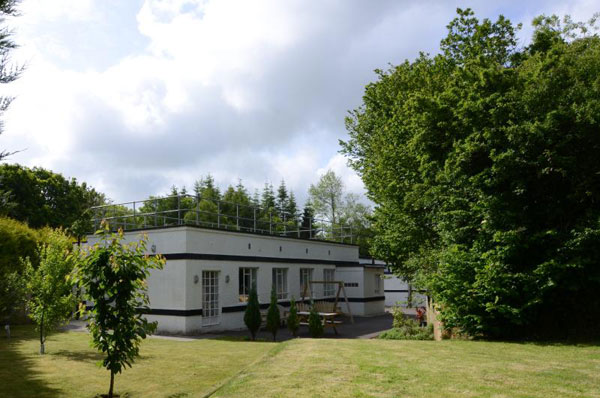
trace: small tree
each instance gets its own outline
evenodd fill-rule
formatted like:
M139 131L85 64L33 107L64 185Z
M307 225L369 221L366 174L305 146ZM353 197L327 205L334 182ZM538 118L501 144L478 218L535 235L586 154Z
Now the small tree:
M273 286L271 293L271 299L270 304L267 315L266 326L267 330L271 332L273 336L273 341L276 341L276 336L280 326L281 321L279 309L277 305L277 295Z
M310 311L309 316L309 332L313 338L317 338L323 336L324 330L321 318L316 310L313 305Z
M36 268L28 257L23 260L25 268L25 290L28 297L26 306L30 318L37 324L40 342L40 354L45 354L45 342L48 333L60 325L68 322L76 305L76 299L73 292L70 276L74 268L78 252L72 252L73 247L70 239L62 229L48 231L45 237L46 241L38 246L39 256L39 264Z
M106 355L101 365L110 371L110 385L108 397L113 398L114 375L122 371L127 364L130 368L138 354L141 341L156 330L156 322L150 323L143 316L141 310L149 305L146 281L151 269L161 269L164 263L163 257L145 255L147 242L147 237L143 237L140 241L128 244L122 243L123 237L122 229L116 234L110 232L107 223L103 222L102 229L98 232L101 240L93 246L78 269L78 282L85 292L85 298L95 304L90 312L88 325L94 347Z
M299 328L299 323L300 321L297 312L297 307L295 301L296 300L292 297L288 316L287 321L287 326L290 331L293 335L295 337L297 337L297 333Z
M256 289L252 287L249 294L249 297L244 317L244 321L250 332L253 342L256 338L256 335L261 325L262 321L258 299Z

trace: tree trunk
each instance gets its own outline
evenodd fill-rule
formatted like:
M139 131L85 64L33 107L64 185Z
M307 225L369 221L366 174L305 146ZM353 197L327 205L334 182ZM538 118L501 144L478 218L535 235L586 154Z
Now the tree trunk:
M41 321L40 324L39 329L40 327L40 351L39 351L41 355L45 354L44 339L44 327L43 329L44 321L44 314L42 313Z
M114 373L111 369L111 373L110 386L108 394L108 398L113 398L113 394L114 378Z

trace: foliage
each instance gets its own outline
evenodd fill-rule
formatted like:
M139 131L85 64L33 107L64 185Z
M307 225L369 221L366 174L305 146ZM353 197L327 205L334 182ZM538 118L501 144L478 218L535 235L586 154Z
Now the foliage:
M78 259L79 251L73 251L73 246L70 237L62 230L58 229L47 232L43 243L38 245L39 265L35 265L28 257L23 260L25 267L24 277L27 300L26 304L28 315L36 324L39 332L40 354L44 354L47 334L59 326L68 322L76 307L77 299L73 293L73 285L71 281L71 276Z
M6 27L0 27L0 84L6 84L15 81L23 71L23 67L18 67L10 64L10 52L18 46L11 40L12 31ZM17 15L16 6L19 0L0 0L0 23L3 23L7 16L13 16ZM13 99L12 97L0 96L0 116L2 116L9 106ZM0 149L0 161L14 153L9 152L5 150ZM3 130L3 124L0 119L0 135Z
M408 320L405 325L398 328L394 328L387 331L381 333L378 338L382 339L395 340L433 340L433 325L429 325L425 327L421 327L413 320Z
M502 16L495 22L477 19L471 10L458 10L458 17L448 25L449 34L441 43L441 53L433 57L425 54L385 71L377 71L379 80L366 86L363 105L346 120L350 137L342 149L364 181L370 200L375 201L373 255L385 260L401 276L427 288L439 306L444 323L472 334L493 337L543 336L564 337L571 333L599 333L594 321L600 313L600 244L600 177L598 173L600 93L600 37L572 23L562 27L558 18L536 17L531 45L517 48L516 27Z
M342 206L344 185L340 177L335 174L332 170L328 170L324 175L322 175L316 185L311 184L309 188L309 196L315 213L335 225L339 222Z
M277 305L277 297L274 286L271 291L271 296L270 303L267 314L266 323L266 329L272 333L273 337L273 341L276 341L276 336L280 326L281 322L280 314L279 309Z
M250 291L247 305L244 316L244 322L251 334L251 337L253 341L256 339L256 335L261 326L262 320L258 298L256 288L253 286Z
M10 323L12 316L22 307L24 296L24 281L22 277L24 272L24 267L21 261L21 257L26 257L30 259L31 263L35 266L39 263L37 246L40 241L41 237L39 232L30 228L25 224L9 218L0 217L0 318Z
M380 334L379 338L383 339L400 340L433 340L433 325L429 325L426 327L420 327L416 321L407 317L403 312L401 306L395 305L392 310L393 314L393 328Z
M85 211L94 206L103 204L105 200L104 195L99 193L85 183L78 183L76 179L66 179L60 174L41 168L29 168L19 165L1 164L0 169L0 177L3 187L9 194L11 205L5 213L10 217L26 223L33 228L48 226L52 228L69 228L78 220L82 219Z
M370 241L373 235L371 227L371 209L366 205L360 202L358 195L344 192L344 185L340 177L335 174L331 169L319 178L317 185L311 185L309 189L309 210L327 221L327 223L312 223L322 229L322 234L331 239L340 240L340 234L343 242L358 244L360 248L360 255L369 256ZM353 240L349 239L349 235L353 235Z
M322 320L319 314L313 306L309 313L308 322L308 326L310 335L314 338L318 338L322 336L324 332L324 328L323 325Z
M300 320L298 316L298 312L295 300L292 296L288 315L286 323L287 323L287 327L294 337L297 337L297 333L299 328Z
M149 323L142 312L149 304L146 281L152 269L162 269L164 260L161 256L146 256L147 237L143 237L140 241L127 244L123 242L124 237L121 229L117 234L109 232L108 223L103 223L102 229L97 232L100 239L91 249L80 265L77 271L77 281L85 293L86 299L93 303L93 308L89 311L88 328L91 334L94 347L106 355L101 364L111 373L109 397L112 398L114 381L114 374L122 372L126 365L130 367L138 355L141 342L156 329L156 323Z

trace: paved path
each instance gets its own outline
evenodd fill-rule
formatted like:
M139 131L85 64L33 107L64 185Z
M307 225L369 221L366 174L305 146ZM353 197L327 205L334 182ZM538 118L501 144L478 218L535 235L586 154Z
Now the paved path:
M392 328L392 318L391 314L387 313L382 315L369 317L354 317L354 324L350 323L350 318L344 318L344 323L338 326L338 335L335 334L332 328L326 328L323 338L367 339L376 337L381 332ZM241 330L207 334L202 334L195 336L174 336L156 335L151 338L155 338L182 341L188 341L197 339L218 338L228 337L241 338L247 337L251 334L246 330ZM64 328L66 330L86 332L85 321L75 320ZM287 328L281 327L277 335L277 341L284 341L294 338ZM272 340L272 335L268 332L262 329L257 336L259 339ZM299 333L299 337L310 337L309 331L307 326L300 326Z

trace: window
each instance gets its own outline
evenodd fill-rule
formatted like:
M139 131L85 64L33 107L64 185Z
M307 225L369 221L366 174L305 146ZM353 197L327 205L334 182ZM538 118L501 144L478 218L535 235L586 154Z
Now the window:
M302 296L304 296L306 291L306 296L311 296L311 287L309 283L308 282L312 281L312 275L313 269L303 268L301 269L300 270L300 292Z
M287 269L283 268L273 268L272 273L273 286L275 290L278 299L283 299L287 298L288 293L287 278Z
M334 296L335 294L335 287L336 285L332 283L326 283L324 286L324 296ZM332 281L334 280L334 276L335 270L333 269L324 269L323 272L324 281L329 282L327 281Z
M239 268L239 302L247 302L249 297L250 291L252 288L256 289L257 285L257 268Z
M376 274L375 276L374 274L375 280L375 282L374 287L375 285L374 292L376 294L380 294L381 292L381 276L380 274Z

